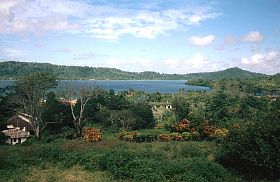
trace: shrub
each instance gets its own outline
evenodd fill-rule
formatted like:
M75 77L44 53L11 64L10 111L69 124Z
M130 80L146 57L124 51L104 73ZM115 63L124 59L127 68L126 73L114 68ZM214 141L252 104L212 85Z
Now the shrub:
M83 140L87 142L92 142L101 141L102 139L102 134L99 129L93 128L84 128L83 131Z
M148 134L144 135L146 134L140 134L136 136L135 139L136 142L151 142L157 140L157 135Z
M74 135L75 131L75 129L67 126L66 126L61 129L61 133L59 135L60 137L68 139L72 139Z
M222 179L225 177L226 171L222 166L212 161L208 161L207 159L201 158L195 158L197 159L193 159L188 167L190 169L188 169L191 173L196 175L200 177L200 179L205 179L205 181L215 182L218 181L223 181ZM186 176L187 178L188 180L188 176Z
M170 138L168 134L161 134L159 137L160 140L165 142L169 141Z
M212 136L217 139L222 139L226 137L227 135L228 137L229 131L229 130L225 128L216 128L214 131L213 135Z
M185 140L185 141L190 139L191 137L191 133L189 132L183 132L182 135L183 140Z
M129 141L134 141L135 139L140 133L135 131L130 132L126 131L123 131L119 133L118 132L117 136L120 140Z
M3 144L5 144L6 140L7 137L6 137L5 133L1 132L0 133L0 145Z
M268 120L266 121L258 121L253 124L244 127L240 129L231 129L228 136L225 140L223 147L223 152L220 158L220 162L226 166L236 168L246 173L249 173L253 175L257 175L266 176L272 178L280 178L280 147L279 143L280 139L280 128L279 121L275 120Z
M171 133L170 138L174 141L182 141L183 139L182 135L179 133L173 132L175 133Z
M171 129L173 132L177 132L181 133L184 132L189 131L190 127L190 121L187 120L187 119L184 119L180 120L180 122L172 125L171 124Z
M135 158L135 155L130 152L129 152L122 150L112 150L114 151L109 151L99 157L98 162L99 165L102 170L107 170L112 173L115 177L122 179L124 179L132 176L131 172L137 167L135 164L131 163Z
M200 135L199 132L194 129L191 131L190 139L193 140L199 140L200 139Z

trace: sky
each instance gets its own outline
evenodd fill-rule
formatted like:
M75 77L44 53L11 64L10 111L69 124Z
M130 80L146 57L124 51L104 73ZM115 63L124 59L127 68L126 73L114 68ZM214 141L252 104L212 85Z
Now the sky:
M183 74L187 73L217 71L232 67L238 67L246 70L268 74L280 73L280 0L0 0L0 61L18 61L50 63L60 65L71 65L97 67L107 67L136 72L147 71L154 71L162 73L174 73Z

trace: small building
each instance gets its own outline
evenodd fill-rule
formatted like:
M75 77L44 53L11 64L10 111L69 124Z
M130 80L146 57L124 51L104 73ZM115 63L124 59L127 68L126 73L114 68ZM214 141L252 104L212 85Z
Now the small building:
M29 136L30 136L30 132L33 132L33 130L32 126L30 122L30 116L22 113L17 115L16 115L9 118L7 122L7 129L2 131L2 133L4 133L6 137L6 143L14 145L19 143L20 144L26 141Z
M19 143L20 144L26 141L29 136L30 136L30 132L26 131L25 132L25 127L22 131L19 127L15 128L10 128L12 127L10 124L9 129L3 131L1 131L5 134L7 138L6 137L6 142L7 144L11 144L14 145Z
M161 108L169 110L173 109L172 108L172 104L167 101L168 102L150 102L150 104L152 107L152 109L157 110L155 109Z
M30 123L30 116L29 116L25 114L21 113L21 114L16 115L9 118L7 122L7 129L9 129L8 126L12 126L12 128L20 128L18 129L23 130L25 127L25 131L33 132L33 129L31 124Z

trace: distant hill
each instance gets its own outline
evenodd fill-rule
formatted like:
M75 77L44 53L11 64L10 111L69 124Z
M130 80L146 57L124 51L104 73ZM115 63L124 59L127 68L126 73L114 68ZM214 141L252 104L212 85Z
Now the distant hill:
M0 79L16 79L21 76L29 74L35 72L49 72L57 75L59 79L91 79L102 80L106 79L115 80L175 80L205 79L211 79L236 78L251 78L262 77L267 76L259 73L255 73L236 68L230 68L222 71L202 73L180 74L165 74L154 72L149 71L137 73L138 72L128 72L113 68L106 68L98 67L100 68L91 67L71 66L67 66L55 65L47 63L41 63L21 62L10 61L6 62L0 62Z
M56 75L61 79L90 79L103 80L107 79L114 80L179 80L179 79L183 80L187 79L185 75L171 74L162 74L155 72L151 72L149 71L137 73L138 72L128 72L113 68L109 68L97 67L99 68L92 67L70 66L59 65L55 65L47 63L41 63L21 62L9 61L7 62L0 62L0 79L15 79L18 77L29 74L35 72L48 72L52 73Z
M235 67L233 68L229 68L225 70L214 72L196 73L189 74L187 75L187 79L201 79L206 80L204 79L211 80L216 80L225 79L244 78L253 78L264 77L268 75L252 72L240 69L241 68Z

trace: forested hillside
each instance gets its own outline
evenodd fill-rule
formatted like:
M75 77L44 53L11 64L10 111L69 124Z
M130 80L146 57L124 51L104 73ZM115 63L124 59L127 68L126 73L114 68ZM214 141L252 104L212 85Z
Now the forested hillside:
M187 75L187 79L201 79L214 80L218 80L228 78L226 79L244 78L253 78L264 77L268 75L252 72L240 69L241 68L235 67L233 68L229 68L225 70L214 72L196 73L189 74Z
M32 73L37 72L48 72L58 76L58 78L63 79L92 79L101 80L108 79L112 80L116 79L125 80L177 80L181 79L182 80L186 79L186 75L170 74L162 74L148 71L139 73L135 72L128 72L113 68L107 68L97 67L99 68L92 67L70 66L59 65L55 65L47 63L40 63L18 62L11 61L7 62L0 62L0 79L15 79L18 77Z
M265 77L266 75L258 73L254 73L237 68L230 68L222 71L202 73L178 74L164 74L150 71L140 72L141 73L133 72L128 72L113 68L105 68L97 67L99 68L91 67L71 66L55 65L47 63L39 63L21 62L10 61L6 62L0 62L0 79L15 79L21 76L36 72L48 72L58 76L59 79L97 79L102 80L107 79L114 80L112 79L131 80L191 80L195 79L210 80L217 80L227 78L227 79L238 78L254 78Z

